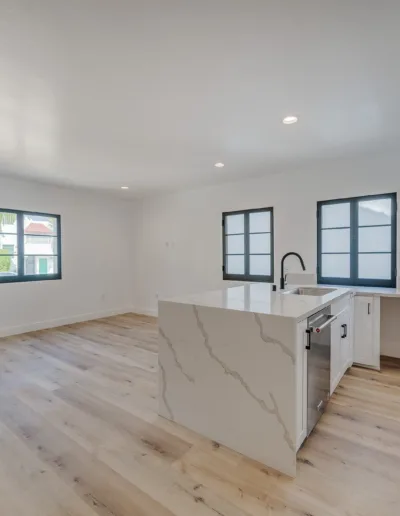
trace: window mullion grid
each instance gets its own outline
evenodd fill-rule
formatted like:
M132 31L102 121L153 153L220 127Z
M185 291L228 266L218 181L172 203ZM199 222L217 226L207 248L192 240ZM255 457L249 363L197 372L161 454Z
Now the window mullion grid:
M350 246L350 278L353 284L358 284L358 246L359 248L358 239L358 200L353 200L350 204L350 239L351 237Z
M250 233L249 222L250 218L249 217L249 213L245 213L244 216L244 249L245 271L245 277L248 277L250 274Z
M24 275L24 216L22 212L17 212L17 233L18 255L18 276L21 277Z

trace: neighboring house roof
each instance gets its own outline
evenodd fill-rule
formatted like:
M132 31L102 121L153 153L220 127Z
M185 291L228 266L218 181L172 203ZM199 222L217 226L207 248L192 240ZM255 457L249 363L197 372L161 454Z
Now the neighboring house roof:
M25 233L44 234L51 234L52 230L50 229L45 225L41 223L33 222L31 222L25 229Z

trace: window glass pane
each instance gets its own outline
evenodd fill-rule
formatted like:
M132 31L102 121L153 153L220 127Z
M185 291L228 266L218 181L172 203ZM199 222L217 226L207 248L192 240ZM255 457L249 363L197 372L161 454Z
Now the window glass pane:
M264 212L255 212L249 214L249 225L250 233L263 232L271 232L271 214L268 210Z
M227 236L226 239L227 248L226 249L227 254L244 254L244 235L236 235L232 236Z
M24 255L53 255L57 254L57 237L37 235L24 235Z
M380 199L368 201L360 201L358 209L358 222L359 226L370 225L391 224L392 203L391 199L385 198L387 199Z
M321 273L322 277L333 278L350 278L350 254L322 254L322 269Z
M54 274L58 273L58 266L57 257L51 256L24 256L24 269L25 275Z
M225 221L226 230L226 234L233 234L244 233L244 216L243 214L240 214L236 215L232 215L226 216Z
M17 254L17 235L1 234L0 235L0 253L5 254Z
M17 218L16 213L2 212L0 210L0 232L9 233L17 233Z
M24 230L25 234L48 235L57 235L57 219L53 217L34 215L26 214L28 215L24 215Z
M226 261L226 270L227 274L239 274L243 275L245 271L244 270L244 256L242 256L228 255Z
M358 265L359 269L358 273L358 277L362 279L391 279L391 254L390 253L386 254L359 254L358 259Z
M359 236L359 252L391 252L392 249L391 226L385 226L383 227L373 227L359 228L358 232Z
M271 273L271 255L250 255L250 275L260 275L269 276Z
M328 230L322 230L322 253L335 252L350 252L350 229L330 229Z
M342 202L344 203L331 204L323 205L321 209L321 228L346 227L350 227L350 203Z
M250 234L250 253L258 254L259 253L264 253L269 254L271 251L271 236L269 232L265 234Z
M0 249L0 280L2 277L11 276L16 276L18 271L18 260L17 256L7 256L3 255L2 251Z

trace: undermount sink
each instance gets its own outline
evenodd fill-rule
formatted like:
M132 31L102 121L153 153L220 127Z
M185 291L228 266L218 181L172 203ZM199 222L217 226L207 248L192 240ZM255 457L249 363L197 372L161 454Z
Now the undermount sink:
M300 287L283 293L285 294L299 295L318 296L322 296L330 293L335 291L336 289L335 288L305 287Z

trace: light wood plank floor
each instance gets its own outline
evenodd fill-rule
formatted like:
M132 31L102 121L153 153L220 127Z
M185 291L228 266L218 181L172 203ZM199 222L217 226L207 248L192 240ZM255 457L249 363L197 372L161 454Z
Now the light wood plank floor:
M381 373L354 368L343 379L318 427L299 454L297 479L292 480L268 470L260 465L157 416L157 331L155 319L132 315L124 315L32 333L0 340L0 516L7 516L265 516L269 515L338 516L400 516L400 362L386 359Z

